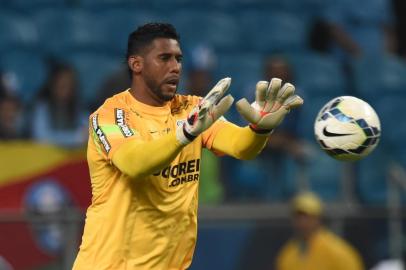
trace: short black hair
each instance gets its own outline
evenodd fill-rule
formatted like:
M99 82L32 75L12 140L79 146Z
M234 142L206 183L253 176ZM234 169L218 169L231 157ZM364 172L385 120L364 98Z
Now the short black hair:
M126 56L127 61L131 55L140 53L141 49L142 49L151 43L154 39L159 38L167 38L177 40L179 43L180 37L175 28L172 24L166 23L162 23L155 22L151 23L148 23L138 27L138 28L129 35L128 40L128 44Z

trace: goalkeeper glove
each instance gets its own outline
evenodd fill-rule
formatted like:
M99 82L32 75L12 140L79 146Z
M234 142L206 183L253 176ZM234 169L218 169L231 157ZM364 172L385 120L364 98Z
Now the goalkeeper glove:
M298 107L303 104L303 99L296 95L294 95L295 87L289 83L285 83L282 88L282 80L274 77L269 84L267 81L259 81L256 86L256 95L255 102L250 105L246 99L244 98L238 101L236 105L238 111L250 124L251 129L257 133L262 134L270 134L274 128L280 124L290 109Z
M230 86L231 82L231 78L224 78L217 83L213 88L204 98L200 100L199 104L194 107L189 114L185 122L182 126L178 127L176 134L178 140L181 144L185 145L189 143L194 140L197 136L207 129L220 117L230 108L234 100L231 95L227 95L226 97L222 98L224 94Z

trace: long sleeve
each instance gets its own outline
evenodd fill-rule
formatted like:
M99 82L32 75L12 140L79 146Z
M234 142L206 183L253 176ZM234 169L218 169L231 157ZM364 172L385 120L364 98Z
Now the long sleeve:
M225 126L218 131L213 141L212 149L219 152L229 155L236 158L245 160L252 159L258 155L266 145L269 135L261 135L254 132L248 127L239 127L231 123L227 123Z
M113 164L121 171L126 174L135 179L151 174L168 166L179 153L183 147L176 138L175 132L166 135L159 139L151 141L145 142L137 140L131 140L124 143L119 147L112 157Z

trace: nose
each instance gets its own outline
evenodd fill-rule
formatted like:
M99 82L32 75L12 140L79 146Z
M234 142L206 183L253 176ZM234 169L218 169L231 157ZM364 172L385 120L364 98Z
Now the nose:
M173 59L171 62L170 67L170 69L171 67L170 72L173 73L179 74L181 71L182 67L182 63L177 60L178 59Z

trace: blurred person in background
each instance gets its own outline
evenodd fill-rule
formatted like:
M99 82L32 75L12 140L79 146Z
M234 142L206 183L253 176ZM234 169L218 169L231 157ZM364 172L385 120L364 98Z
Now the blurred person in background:
M23 108L21 102L17 97L7 93L3 93L0 97L0 140L11 140L22 139L26 138L26 130L24 130Z
M289 112L289 118L285 121L272 133L271 138L262 152L255 160L246 161L242 162L233 160L228 160L231 168L229 173L231 177L225 175L227 196L231 199L240 198L251 200L265 199L266 200L276 200L291 196L294 191L293 186L289 184L294 177L296 166L304 165L311 153L311 149L306 142L300 138L298 128L300 117L301 108ZM282 54L275 53L266 57L263 63L262 79L267 78L280 78L284 82L290 82L295 83L294 75L288 59ZM245 88L245 95L252 95L252 88ZM303 97L300 87L295 90ZM263 171L261 168L267 168L271 173Z
M209 47L203 44L192 48L190 55L190 65L186 75L186 84L187 94L198 96L204 96L208 90L214 83L213 74L216 63L216 56L213 50ZM223 187L220 180L221 176L220 173L221 165L220 158L207 149L203 149L201 157L201 165L199 191L199 202L206 204L214 204L222 201L224 196Z
M231 78L223 78L203 97L176 94L182 71L182 53L179 34L171 24L161 23L148 23L137 28L128 36L127 61L132 77L131 88L110 98L90 116L89 141L87 154L92 186L92 203L87 210L85 225L80 249L74 264L74 269L187 269L191 264L197 239L197 226L198 192L201 151L203 147L240 159L252 159L262 150L274 128L278 126L289 111L303 104L303 100L294 93L295 87L274 77L271 82L261 81L257 83L255 108L245 98L238 101L236 106L241 114L250 124L244 127L240 127L220 118L231 106L233 102L231 95L223 96L231 84Z
M31 132L33 139L43 143L48 143L66 147L79 147L83 145L87 139L87 119L86 115L80 106L78 97L79 93L78 86L78 81L76 71L69 65L57 63L52 63L50 71L44 86L39 93L39 97L35 104L34 104L31 123Z
M120 92L130 88L131 84L131 76L128 71L127 65L123 64L119 69L111 74L102 84L99 90L97 91L98 95L95 99L95 104L92 104L90 110L93 111L97 109L106 99Z
M276 263L276 270L364 270L363 261L357 251L348 243L340 237L327 229L322 224L323 205L318 196L310 192L303 192L294 197L291 204L293 228L294 232L293 238L284 245L277 256Z
M362 0L358 1L346 0L337 0L328 2L316 21L311 36L313 45L324 51L328 48L335 56L345 64L353 58L365 55L380 55L386 52L395 53L397 45L392 10L391 0Z
M300 119L300 108L291 112L290 113L289 118L284 121L272 135L272 140L268 140L268 149L271 151L264 151L264 153L270 153L269 158L275 158L272 162L276 163L281 159L288 156L299 162L305 161L307 157L308 148L305 142L298 136L298 123ZM263 78L280 78L282 81L295 83L294 75L288 60L282 55L275 54L277 55L271 55L267 57L264 63L264 67ZM296 92L302 96L305 96L297 86Z
M397 51L400 56L406 60L406 30L405 32L406 26L406 1L402 0L393 0L393 8L395 16L396 33L398 42Z

